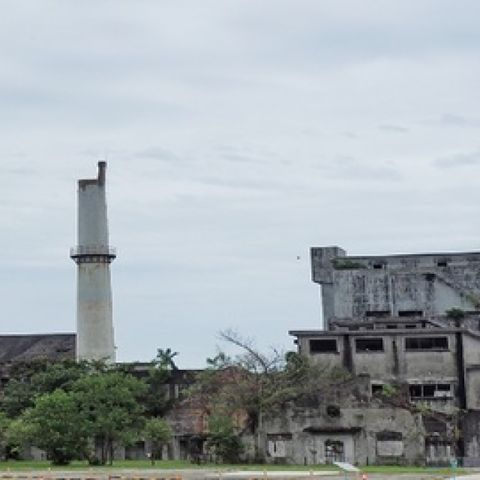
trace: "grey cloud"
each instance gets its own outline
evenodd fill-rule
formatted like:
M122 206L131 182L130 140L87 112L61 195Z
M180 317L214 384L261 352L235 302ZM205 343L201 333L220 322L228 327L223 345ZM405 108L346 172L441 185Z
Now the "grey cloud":
M374 182L393 181L398 181L402 179L400 171L390 165L384 165L370 164L364 161L360 161L351 156L342 155L338 155L330 163L324 163L321 167L327 177L352 181L370 181Z
M456 114L446 113L441 116L437 119L428 120L424 123L442 126L453 127L480 127L480 117L468 117Z
M459 153L444 157L438 158L434 161L434 165L440 168L450 168L463 167L476 166L480 164L480 150L475 152L465 153Z
M378 126L379 130L386 131L384 132L399 133L408 133L410 130L408 128L401 126L390 124L383 124Z

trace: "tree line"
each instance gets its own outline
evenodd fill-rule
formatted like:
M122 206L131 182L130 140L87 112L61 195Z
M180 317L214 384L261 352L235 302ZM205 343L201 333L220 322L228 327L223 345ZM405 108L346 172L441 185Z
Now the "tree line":
M128 445L141 438L151 441L152 447L152 462L162 445L170 439L171 432L163 417L173 403L166 394L165 387L174 365L172 351L168 350L158 350L158 355L148 368L146 378L137 378L134 374L135 364L111 365L101 362L94 362L66 360L56 362L40 359L15 363L11 366L8 382L2 392L0 402L0 445L4 458L17 458L25 445L33 445L45 451L53 464L64 465L75 459L86 459L92 464L104 464L113 460L114 446L119 445Z
M256 461L263 461L266 436L264 426L265 416L276 414L292 402L307 398L319 389L346 381L348 374L341 370L326 370L307 357L293 352L285 354L274 349L265 354L255 347L254 342L231 331L220 332L220 338L236 348L239 353L233 357L221 352L207 360L207 368L198 373L193 383L179 400L167 395L166 387L176 367L174 359L176 352L161 349L141 379L134 364L109 365L102 362L66 361L52 363L44 360L37 360L19 363L11 366L9 383L4 387L0 400L0 446L5 458L18 456L24 445L34 445L43 450L54 464L67 464L74 459L86 459L92 464L104 464L113 461L115 446L132 444L140 439L149 441L152 446L151 457L152 463L171 438L171 431L164 417L173 407L185 405L202 412L208 420L207 445L217 460L231 463L240 460L243 448L241 437L247 430L254 438Z

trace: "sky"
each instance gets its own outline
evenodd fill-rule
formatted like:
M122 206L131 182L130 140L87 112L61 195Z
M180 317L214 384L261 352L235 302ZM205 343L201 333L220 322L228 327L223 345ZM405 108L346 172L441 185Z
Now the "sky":
M355 255L479 250L480 101L480 3L475 0L201 0L56 0L3 0L0 21L0 277L1 329L3 333L71 332L75 330L75 264L68 258L69 247L75 244L76 180L96 177L96 162L106 159L111 243L118 248L118 257L112 265L115 338L118 361L151 361L160 347L178 351L177 364L183 368L203 367L206 358L227 347L219 341L218 332L230 328L254 340L259 349L294 349L289 330L322 328L320 289L310 279L309 248L315 246L338 245Z

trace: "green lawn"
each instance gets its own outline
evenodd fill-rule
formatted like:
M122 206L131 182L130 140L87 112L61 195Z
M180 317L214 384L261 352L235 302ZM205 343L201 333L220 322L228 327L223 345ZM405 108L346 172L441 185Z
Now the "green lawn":
M9 470L13 471L54 470L87 470L136 469L165 469L169 470L182 469L204 469L227 470L254 470L261 471L265 470L269 471L280 470L337 470L337 467L330 465L317 465L313 466L293 465L237 464L233 465L208 463L199 465L186 461L179 460L165 461L156 461L154 466L147 460L120 460L114 461L112 466L90 466L86 461L75 461L66 466L53 466L47 461L10 461L0 462L0 471L4 472Z
M266 465L262 464L258 465L251 464L237 465L229 465L207 464L198 465L185 461L157 461L153 467L148 460L136 461L114 461L113 466L92 467L86 462L76 461L67 466L52 466L48 461L13 461L8 461L0 462L0 472L17 471L54 470L89 470L96 471L116 469L191 469L195 469L236 470L255 470L259 471L292 470L310 471L311 470L337 470L337 467L330 465L317 465L313 466L295 465ZM361 468L362 471L370 473L383 473L387 474L408 473L428 473L442 475L447 475L451 473L451 470L447 468L436 468L389 466L370 466ZM464 469L457 469L456 473L461 474L466 473Z

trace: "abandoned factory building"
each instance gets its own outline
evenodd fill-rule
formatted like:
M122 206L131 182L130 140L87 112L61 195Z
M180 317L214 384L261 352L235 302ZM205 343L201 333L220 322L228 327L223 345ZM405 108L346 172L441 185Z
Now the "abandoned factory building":
M304 463L343 460L355 463L436 464L447 463L453 457L461 458L465 466L480 465L480 253L419 254L383 256L348 256L339 246L311 249L312 273L313 281L321 285L324 330L291 330L299 352L307 355L328 368L339 367L351 373L352 383L346 391L327 393L316 406L297 406L280 419L272 419L268 435L269 449L275 458L278 452L294 461Z

